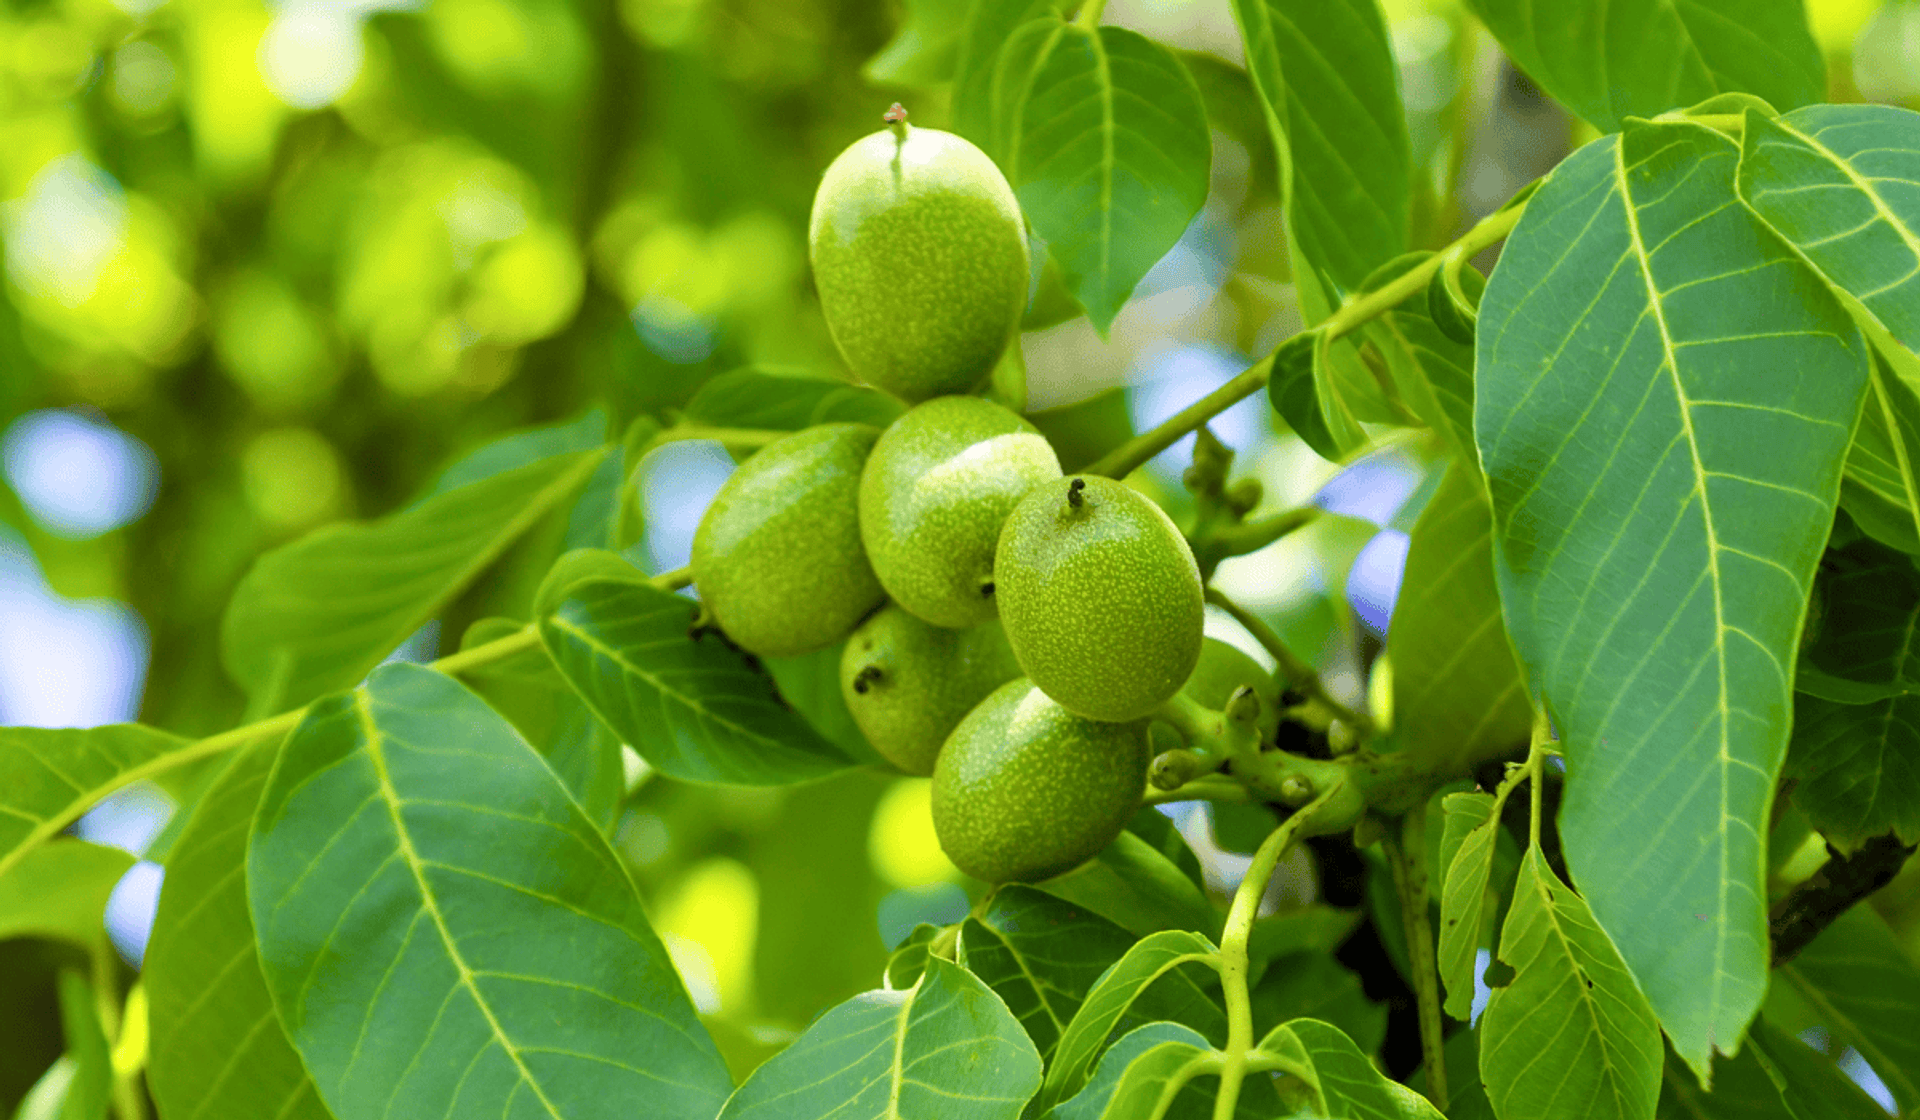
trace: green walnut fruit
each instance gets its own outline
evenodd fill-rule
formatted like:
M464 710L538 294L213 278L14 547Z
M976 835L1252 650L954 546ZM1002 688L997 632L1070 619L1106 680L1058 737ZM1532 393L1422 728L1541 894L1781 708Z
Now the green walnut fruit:
M840 663L840 684L847 707L869 743L886 759L908 774L930 775L944 740L964 716L997 687L1021 673L997 621L964 630L945 629L926 622L891 604L864 622L846 643Z
M1079 476L1036 486L1008 515L996 550L995 585L1000 617L1019 663L1036 685L1068 710L1094 720L1125 721L1145 717L1182 687L1196 667L1202 642L1204 599L1198 568L1184 537L1158 505L1120 482L1093 476Z
M790 656L816 651L842 639L885 598L861 546L857 509L859 475L880 431L868 424L822 424L773 441L739 467L718 492L696 531L692 548L692 573L702 602L722 631L740 647L761 656Z
M988 882L1037 881L1065 872L1097 854L1116 838L1141 803L1150 753L1145 721L1102 722L1073 715L1023 677L1000 687L963 719L948 738L939 755L932 781L932 816L939 842L953 863L968 874Z
M830 164L817 191L810 218L810 257L825 320L848 365L861 379L911 402L974 389L988 375L1016 330L1025 305L1029 279L1029 254L1021 212L1008 182L989 157L965 139L945 131L907 126L903 111L893 126L856 141Z
M1005 407L977 397L938 397L910 409L883 432L863 472L859 493L860 528L867 555L890 598L914 615L943 627L964 629L995 618L993 562L1000 530L1010 510L1038 483L1062 477L1056 454L1035 427Z

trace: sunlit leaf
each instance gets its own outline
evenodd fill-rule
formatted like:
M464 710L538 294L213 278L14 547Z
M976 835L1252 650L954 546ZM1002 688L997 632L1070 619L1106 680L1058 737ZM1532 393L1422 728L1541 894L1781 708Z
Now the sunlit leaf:
M1033 1046L999 997L966 970L933 957L912 989L870 991L826 1012L788 1048L765 1063L734 1093L721 1114L723 1120L832 1116L846 1120L882 1120L921 1115L964 1120L1014 1120L1040 1083L1042 1063Z
M260 557L236 589L221 627L223 662L264 713L304 703L323 692L353 685L394 648L442 609L530 526L573 494L594 472L604 451L562 453L435 494L375 522L333 524Z
M257 953L244 876L249 823L272 768L278 744L268 741L237 755L204 795L171 854L143 966L152 1029L147 1078L167 1120L211 1120L245 1116L278 1117L288 1120L329 1120L330 1116L277 1019Z
M712 1116L731 1087L726 1069L644 914L639 897L618 857L535 752L473 693L431 669L399 662L377 670L362 689L318 701L284 744L258 808L248 852L247 884L261 964L280 1019L329 1107L340 1120L393 1115L462 1115L482 1111L533 1117L627 1117L638 1099L674 1116Z
M1468 0L1468 7L1485 22L1510 57L1544 90L1604 132L1619 129L1628 116L1651 117L1663 111L1693 105L1720 92L1756 93L1780 110L1818 101L1826 92L1824 59L1811 34L1802 0L1484 0Z
M35 847L54 836L107 794L168 768L187 741L142 724L118 724L85 729L0 728L0 876L4 876Z
M956 52L953 91L953 130L981 147L1005 169L1007 150L993 95L1003 49L1015 29L1048 13L1057 13L1062 8L1058 0L969 0L966 21Z
M1857 905L1845 911L1797 955L1776 971L1776 976L1806 1002L1836 1039L1858 1051L1889 1089L1903 1114L1920 1107L1920 1034L1912 1026L1920 1017L1920 970L1881 917L1868 906Z
M818 777L855 764L780 700L772 679L716 632L695 637L689 634L698 609L692 601L649 585L643 575L612 554L582 552L563 557L542 593L539 622L542 641L563 675L599 717L656 769L683 780L775 785Z
M1830 528L1841 467L1866 380L1867 354L1857 330L1815 276L1732 198L1735 146L1720 133L1693 123L1645 124L1590 144L1564 162L1533 197L1490 279L1477 330L1476 435L1493 500L1497 574L1508 628L1534 688L1543 695L1567 749L1568 781L1560 822L1568 867L1684 1057L1703 1071L1711 1048L1732 1045L1761 1002L1767 973L1763 828L1789 731L1791 672L1811 576Z
M1211 141L1199 88L1175 54L1136 32L1111 26L1093 29L1051 18L1026 25L1008 49L1002 81L1018 101L1006 109L1008 126L1004 167L1035 233L1044 240L1068 287L1103 334L1142 277L1174 245L1206 200L1210 181Z
M1107 1038L1141 993L1165 974L1188 963L1213 961L1217 955L1216 947L1205 938L1187 931L1162 931L1139 940L1098 978L1061 1036L1037 1101L1043 1109L1074 1095L1088 1082L1096 1059Z
M1414 300L1402 304L1368 324L1365 330L1381 351L1397 389L1412 411L1444 440L1450 448L1478 470L1472 435L1473 403L1473 346L1447 336L1429 313ZM1484 287L1484 281L1469 268L1470 286L1476 294Z
M1355 1120L1441 1120L1440 1114L1424 1099L1406 1087L1386 1078L1351 1041L1334 1026L1311 1019L1299 1019L1273 1029L1259 1043L1256 1052L1280 1061L1282 1070L1295 1074L1305 1086L1310 1115Z
M1354 291L1375 268L1408 250L1411 196L1409 142L1387 22L1376 0L1233 0L1233 10L1245 43L1248 67L1279 149L1291 231L1303 258L1335 284L1330 302L1337 304L1339 293Z
M1536 846L1523 858L1512 905L1500 937L1498 957L1514 969L1512 982L1494 991L1480 1023L1480 1073L1497 1116L1505 1120L1577 1114L1595 1120L1643 1120L1653 1115L1659 1091L1662 1047L1659 1024L1619 955L1582 900L1554 875Z
M1463 461L1452 462L1412 530L1402 585L1420 590L1398 602L1390 623L1387 646L1392 665L1393 709L1397 735L1408 754L1461 773L1481 761L1525 748L1531 725L1531 704L1507 636L1494 577L1491 513L1478 471Z
M63 940L91 949L105 936L103 918L109 894L135 861L127 852L74 839L57 840L26 851L23 858L0 877L0 940L19 937L36 937Z

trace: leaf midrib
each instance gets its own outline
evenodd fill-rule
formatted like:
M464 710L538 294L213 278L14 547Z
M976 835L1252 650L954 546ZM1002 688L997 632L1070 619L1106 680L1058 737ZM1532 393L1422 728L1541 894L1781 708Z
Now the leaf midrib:
M1720 545L1706 483L1707 476L1692 420L1691 401L1679 377L1677 356L1662 300L1653 278L1650 257L1639 225L1638 214L1625 164L1625 143L1615 142L1613 156L1628 240L1646 289L1649 308L1658 329L1663 352L1662 368L1670 379L1690 455L1694 488L1701 506L1701 519L1707 540L1707 574L1711 583L1715 630L1712 641L1718 681L1717 725L1720 795L1718 800L1719 872L1715 887L1716 931L1724 929L1727 917L1727 891L1732 871L1729 865L1731 846L1725 840L1730 765L1729 721L1730 699L1727 666L1725 603L1719 560ZM1708 982L1709 1038L1721 1007L1726 947L1725 933L1716 932L1713 940L1713 966Z
M386 736L375 720L368 695L362 690L352 694L355 712L379 788L380 797L388 813L402 857L405 861L419 891L422 906L434 924L450 963L454 966L460 985L465 987L498 1043L520 1073L521 1078L553 1119L562 1120L562 1116L525 1063L518 1049L477 987L472 970L463 957L439 907L424 871L424 862L414 847L410 832L400 811L401 799L392 782L385 755Z

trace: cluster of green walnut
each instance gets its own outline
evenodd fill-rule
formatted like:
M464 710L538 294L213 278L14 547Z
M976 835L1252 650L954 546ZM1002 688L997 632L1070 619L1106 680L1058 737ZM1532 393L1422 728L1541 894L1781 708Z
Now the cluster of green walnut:
M1186 539L1160 506L1127 485L1102 476L1065 476L1049 441L1021 415L976 393L1016 332L1028 295L1029 253L1021 211L1005 178L981 150L954 134L907 126L896 105L887 128L852 145L826 171L813 206L809 246L824 315L841 353L857 376L912 406L883 430L856 423L825 423L773 441L742 464L718 493L694 536L691 571L708 621L742 649L768 658L809 654L844 640L840 685L855 722L876 751L907 774L931 775L933 820L942 846L958 868L987 882L1040 880L1073 868L1109 845L1141 805L1154 755L1150 731L1173 699L1217 711L1250 688L1275 715L1273 678L1236 647L1205 637L1202 575Z

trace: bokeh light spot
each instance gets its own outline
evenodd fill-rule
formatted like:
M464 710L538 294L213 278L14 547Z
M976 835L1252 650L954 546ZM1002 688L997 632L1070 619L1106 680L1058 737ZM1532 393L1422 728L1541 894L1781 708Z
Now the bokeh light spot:
M959 878L959 873L941 849L931 819L931 781L923 778L904 778L895 782L882 796L876 806L870 827L869 848L870 860L881 878L897 888L915 888Z

